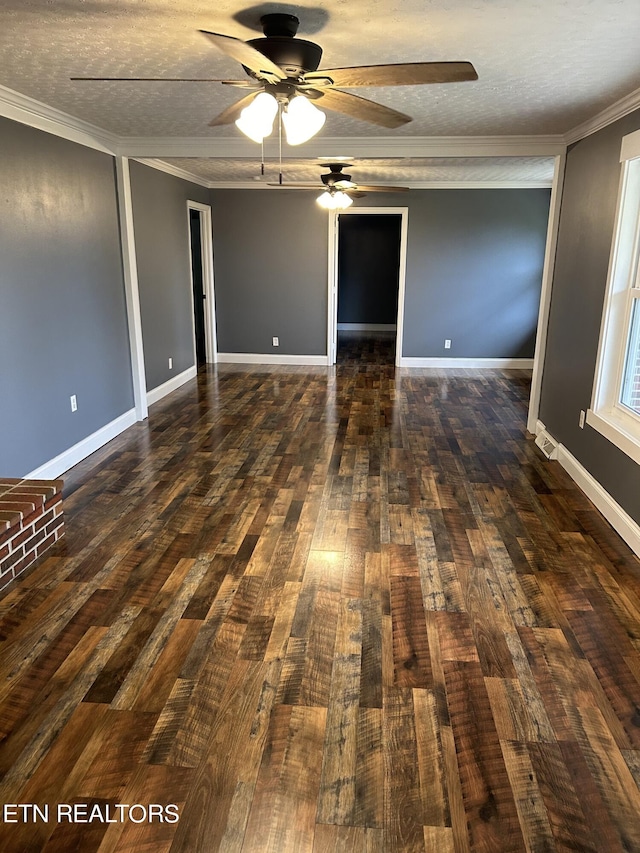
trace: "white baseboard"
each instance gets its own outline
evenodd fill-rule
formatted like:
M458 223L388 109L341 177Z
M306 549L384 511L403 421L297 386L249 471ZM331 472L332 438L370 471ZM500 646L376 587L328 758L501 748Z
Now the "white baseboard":
M174 391L187 382L196 377L198 368L194 365L159 386L147 392L147 405L152 405Z
M618 533L634 552L636 555L640 556L640 527L612 497L603 487L581 464L561 443L558 447L558 460L562 466Z
M567 449L563 444L557 443L557 460L580 488L637 556L640 556L640 527L603 487ZM538 420L536 426L537 433L546 431L544 425Z
M396 331L397 327L396 324L382 324L360 323L337 323L337 331Z
M477 369L489 368L512 369L532 369L534 360L526 358L430 358L400 357L400 367L431 368L454 368Z
M136 414L135 409L131 409L62 453L24 476L25 479L55 479L93 453L128 428L136 423Z
M218 363L225 363L276 365L327 366L329 362L327 355L318 356L306 355L285 355L263 354L239 353L218 353Z

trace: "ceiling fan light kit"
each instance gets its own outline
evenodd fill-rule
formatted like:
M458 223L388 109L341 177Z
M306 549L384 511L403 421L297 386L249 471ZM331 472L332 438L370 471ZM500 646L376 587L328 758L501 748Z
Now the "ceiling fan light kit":
M351 180L351 175L344 173L343 169L349 166L344 163L331 163L322 168L329 168L329 172L321 174L320 178L325 191L316 199L317 203L326 210L344 210L352 204L354 198L360 198L369 192L404 192L409 191L407 187L385 185L370 185L358 184ZM286 183L281 181L277 184L269 182L268 186L282 189L317 190L318 184Z
M274 96L266 92L260 92L252 101L249 106L244 108L235 123L239 130L252 140L258 143L262 142L265 137L271 135L274 120L278 112L278 103Z
M287 144L292 145L298 145L307 141L320 131L326 121L326 114L313 105L310 100L302 95L297 95L290 99L282 114L282 119L286 134Z
M216 82L252 90L238 102L228 107L210 122L210 126L228 125L234 123L251 138L261 142L267 134L268 121L262 117L254 119L253 111L246 111L264 95L270 96L283 113L290 144L299 144L317 133L324 123L324 114L313 107L309 100L317 100L326 109L385 128L394 129L412 121L411 117L389 107L343 90L360 87L403 86L448 83L476 80L478 76L472 64L466 61L420 62L323 69L319 69L323 48L312 42L296 38L299 22L297 16L281 13L272 13L261 16L264 37L246 41L219 33L200 31L218 50L239 62L248 76L241 80L202 78L191 82ZM167 82L179 82L179 78L74 78L73 80L95 81L116 80ZM303 119L295 120L291 116L299 110L306 112L305 125L308 129L306 138L299 128ZM249 134L244 127L254 126Z
M334 191L326 190L316 199L317 203L323 208L327 210L344 210L353 204L353 199L343 191L339 190Z

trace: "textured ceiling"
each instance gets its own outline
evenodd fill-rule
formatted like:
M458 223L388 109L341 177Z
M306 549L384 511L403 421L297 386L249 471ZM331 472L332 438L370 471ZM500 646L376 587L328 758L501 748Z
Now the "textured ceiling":
M554 162L552 157L473 157L459 158L353 158L349 160L352 167L344 171L351 173L353 182L364 184L406 184L476 182L481 183L510 181L551 184ZM266 160L264 178L260 174L259 159L203 158L165 158L165 161L200 178L205 182L218 183L250 182L264 184L278 180L279 166L277 161ZM321 187L320 175L329 169L321 160L288 159L283 164L283 180L287 183L316 183Z
M238 97L238 90L212 83L79 83L68 80L73 75L114 76L239 77L239 65L216 50L197 30L208 29L245 39L257 36L255 25L260 13L277 10L295 12L301 20L299 36L317 41L324 47L323 67L431 60L469 60L477 67L479 81L456 84L359 90L359 94L393 106L414 117L414 121L397 130L386 130L330 112L323 133L326 137L392 136L397 137L527 135L564 133L640 86L640 3L636 0L360 0L326 0L321 8L304 2L295 6L269 3L251 8L227 0L0 0L0 83L118 135L129 137L216 137L237 135L236 127L209 128L208 121Z
M0 0L0 83L121 136L216 136L237 134L235 127L210 128L207 121L238 97L238 91L215 83L78 83L68 80L73 75L111 76L239 77L239 64L218 52L197 30L207 29L246 39L261 34L247 24L256 23L261 12L277 9L296 12L301 21L299 36L319 42L324 48L323 66L442 60L470 60L476 67L480 80L455 84L359 90L360 94L396 107L414 117L411 123L391 132L331 112L322 133L326 136L445 136L563 133L640 86L640 3L636 0L436 0L326 0L320 8L304 2L294 6L269 3L250 8L225 0Z

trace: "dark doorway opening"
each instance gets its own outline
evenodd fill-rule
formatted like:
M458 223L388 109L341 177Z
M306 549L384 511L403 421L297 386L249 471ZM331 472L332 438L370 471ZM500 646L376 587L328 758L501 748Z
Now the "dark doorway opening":
M193 289L194 317L196 360L198 367L206 363L206 340L204 303L206 296L204 289L204 280L202 258L202 233L200 211L190 208L189 215L192 277Z
M354 214L340 215L338 222L338 263L337 362L353 360L382 363L394 363L395 355L399 291L400 253L402 218L400 214Z

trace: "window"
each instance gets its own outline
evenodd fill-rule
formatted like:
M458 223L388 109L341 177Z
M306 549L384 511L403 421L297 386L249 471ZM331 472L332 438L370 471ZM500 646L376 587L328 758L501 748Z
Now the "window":
M612 247L599 348L597 369L591 409L587 413L587 422L604 435L637 462L640 463L640 130L623 138L621 155L622 169L616 222Z

